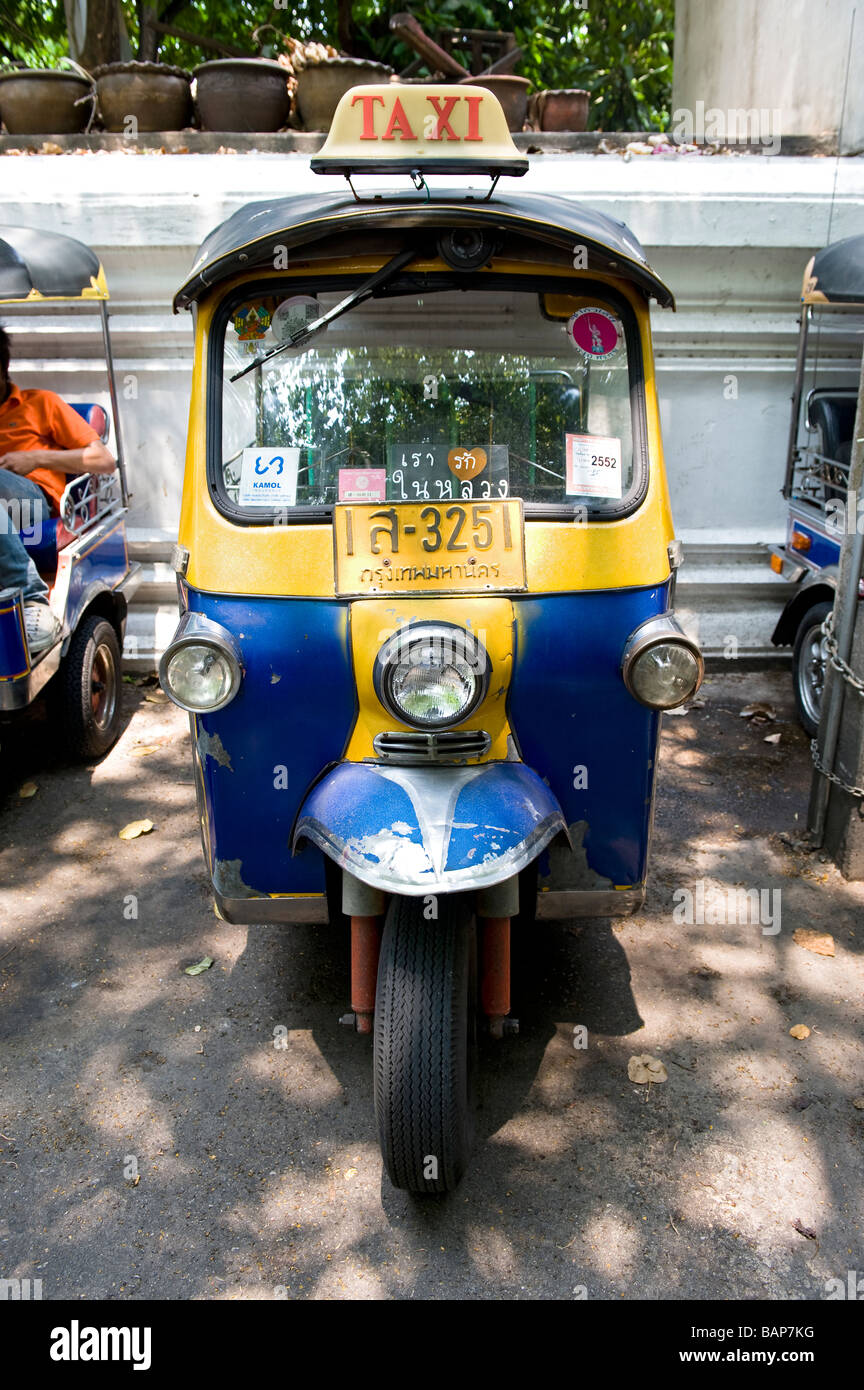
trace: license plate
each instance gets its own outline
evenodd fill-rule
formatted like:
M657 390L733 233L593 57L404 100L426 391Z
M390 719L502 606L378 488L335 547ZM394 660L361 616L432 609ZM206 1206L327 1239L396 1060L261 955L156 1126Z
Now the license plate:
M339 595L375 595L412 592L475 593L521 590L526 588L522 500L510 499L479 502L428 504L337 504L334 508L336 591Z

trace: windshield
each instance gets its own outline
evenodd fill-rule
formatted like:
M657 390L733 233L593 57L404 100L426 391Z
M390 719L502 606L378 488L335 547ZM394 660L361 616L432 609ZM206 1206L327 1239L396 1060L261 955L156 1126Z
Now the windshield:
M286 520L326 515L335 502L408 502L521 498L530 511L621 513L645 482L633 438L640 439L641 378L635 321L627 304L608 293L555 298L556 318L546 312L544 295L509 289L430 292L377 298L356 307L305 343L276 355L233 383L230 377L334 306L348 291L245 294L222 312L217 344L222 370L220 454L214 480L216 498L235 515L263 521L282 511Z

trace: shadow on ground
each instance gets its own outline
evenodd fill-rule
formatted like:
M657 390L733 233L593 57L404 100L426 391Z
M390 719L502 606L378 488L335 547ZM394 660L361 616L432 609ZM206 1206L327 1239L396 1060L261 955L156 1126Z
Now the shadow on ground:
M0 1232L4 1276L42 1278L45 1297L513 1299L524 1298L822 1298L826 1280L863 1268L860 1157L864 1125L860 1014L864 893L800 845L811 769L806 740L793 722L788 676L715 677L705 685L705 707L665 721L650 900L636 919L539 925L522 988L521 1036L485 1046L476 1159L460 1189L447 1198L417 1201L392 1188L380 1168L372 1110L369 1042L337 1027L348 996L347 940L338 928L234 928L215 919L199 849L185 720L145 687L126 687L129 726L105 762L86 769L51 764L38 723L2 738L0 969L3 1094L0 1147ZM710 888L781 890L780 931L744 921L680 924L672 917L676 893L701 881ZM669 1080L649 1088L628 1081L627 1059L643 1052L663 1059ZM741 706L767 696L778 711L779 746L740 716ZM830 930L837 944L834 958L815 956L792 940L797 926ZM148 816L154 833L125 843L118 829ZM206 954L216 963L195 978L182 970ZM801 1021L812 1033L796 1042L787 1030Z

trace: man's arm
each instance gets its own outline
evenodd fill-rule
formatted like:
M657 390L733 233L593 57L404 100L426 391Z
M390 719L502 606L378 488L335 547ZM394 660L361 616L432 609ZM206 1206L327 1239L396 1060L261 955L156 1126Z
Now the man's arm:
M62 473L75 475L83 473L102 474L112 473L116 465L116 461L107 448L98 440L94 440L82 448L67 450L40 450L11 452L0 457L0 467L17 474L25 476L37 468L45 468Z

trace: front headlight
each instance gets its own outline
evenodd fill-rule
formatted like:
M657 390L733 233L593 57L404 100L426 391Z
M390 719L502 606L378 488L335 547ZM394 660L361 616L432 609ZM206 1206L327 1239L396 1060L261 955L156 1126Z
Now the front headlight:
M174 638L161 658L159 672L160 682L168 697L186 711L198 713L216 712L226 706L236 696L242 677L238 650L232 636L218 624L197 613L187 613L183 617Z
M382 704L396 719L420 729L441 729L464 721L482 700L488 685L490 661L483 645L464 629L445 623L419 623L407 627L390 638L378 652L373 675L376 693Z
M696 693L702 680L705 665L698 647L683 631L672 615L664 614L649 620L632 634L626 645L622 661L622 675L629 692L644 705L660 710L674 708L684 703Z

